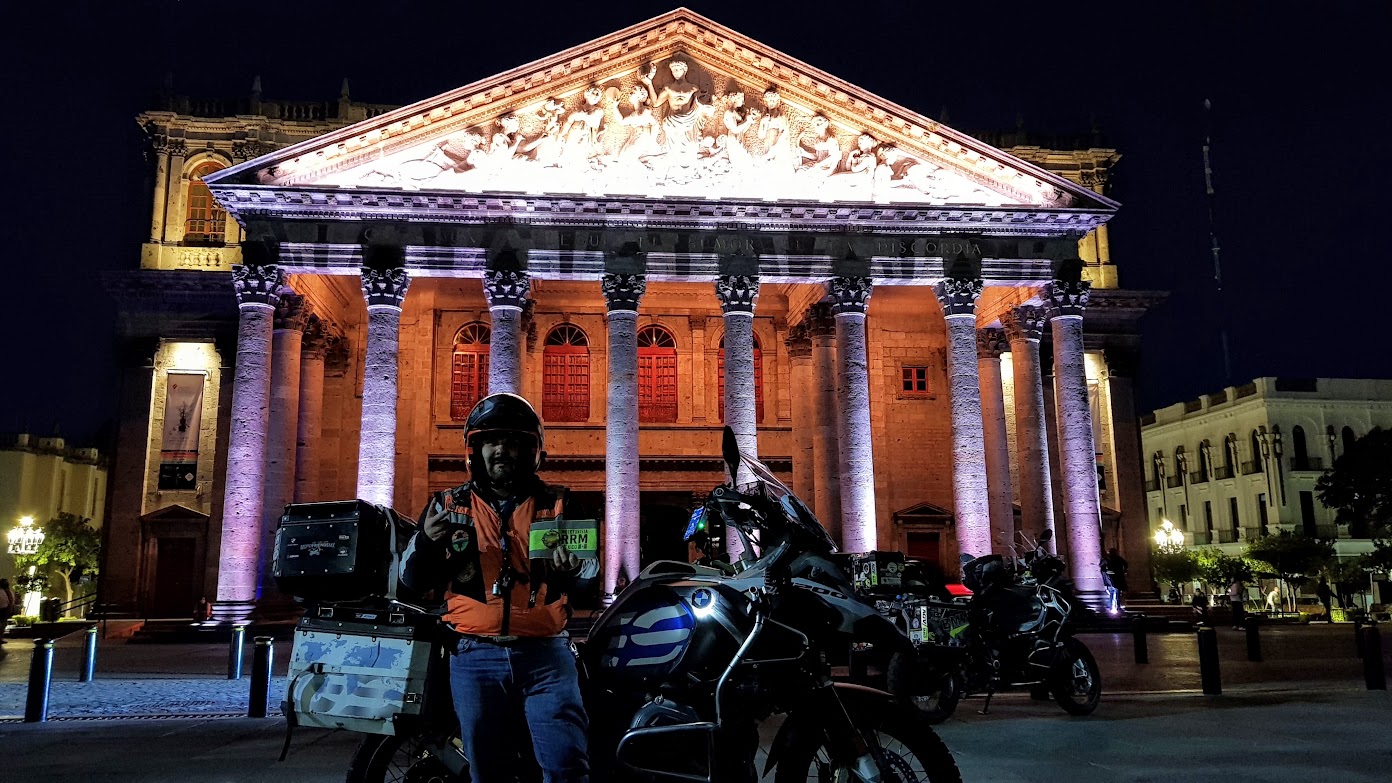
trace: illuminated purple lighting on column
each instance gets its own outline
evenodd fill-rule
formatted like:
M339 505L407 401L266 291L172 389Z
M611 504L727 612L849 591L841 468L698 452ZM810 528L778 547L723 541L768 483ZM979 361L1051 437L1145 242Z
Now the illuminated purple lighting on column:
M489 358L489 391L521 394L522 368L521 324L524 305L530 290L530 280L525 272L490 270L485 273L484 291L492 319Z
M1090 286L1087 282L1067 283L1056 281L1046 290L1050 308L1060 440L1060 461L1063 474L1063 493L1067 511L1070 561L1072 576L1079 592L1092 604L1100 605L1103 589L1100 567L1102 553L1100 509L1092 417L1086 378L1083 333L1083 311L1087 304Z
M759 291L758 277L746 275L725 275L717 279L716 292L722 307L725 330L724 339L724 423L731 428L742 453L754 459L758 458L753 331L753 314ZM727 551L732 558L737 558L743 552L737 537L727 541ZM737 487L757 480L742 467L735 478Z
M365 354L357 488L359 498L380 505L392 507L394 492L395 444L400 320L403 300L409 285L409 278L404 268L381 270L363 268L362 284L367 303L367 341Z
M982 408L983 436L985 454L992 543L992 551L997 554L1007 555L1014 536L1014 519L1009 462L1010 458L1000 356L1009 347L1002 330L986 329L977 333L977 348L979 383Z
M843 549L849 552L873 551L877 545L877 531L866 339L866 309L871 292L871 280L861 277L833 278L830 285L836 328L838 363L838 395L840 406L838 437L840 464Z
M240 306L228 450L217 590L213 616L222 622L237 622L249 619L256 597L259 556L270 386L270 364L274 310L284 278L277 265L234 265L232 272L234 290Z
M1011 347L1017 442L1017 461L1020 486L1021 526L1032 537L1054 526L1043 396L1039 348L1045 316L1041 308L1030 306L1018 306L1001 317ZM1052 539L1047 546L1050 553L1056 553L1056 544Z
M620 571L630 581L637 576L640 563L639 503L640 499L637 342L637 308L645 289L645 276L633 274L606 274L601 281L608 309L608 379L606 433L605 551L603 576L605 597L614 595Z
M948 341L947 364L952 431L952 465L954 508L959 550L975 557L991 553L991 532L981 404L976 351L975 304L983 289L983 281L979 279L947 279L937 285L935 292L943 308Z

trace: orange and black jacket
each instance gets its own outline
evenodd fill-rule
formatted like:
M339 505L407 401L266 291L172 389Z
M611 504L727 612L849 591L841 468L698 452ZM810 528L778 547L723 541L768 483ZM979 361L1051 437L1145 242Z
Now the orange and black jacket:
M564 628L570 612L566 595L575 574L554 569L548 559L529 559L529 533L532 522L557 518L563 513L566 489L536 480L523 493L498 504L479 498L469 483L434 495L420 516L421 522L439 506L449 511L450 533L444 541L433 541L419 529L405 551L401 582L416 592L442 591L445 602L444 619L460 633L483 636L547 637L559 634ZM504 571L504 528L510 571Z

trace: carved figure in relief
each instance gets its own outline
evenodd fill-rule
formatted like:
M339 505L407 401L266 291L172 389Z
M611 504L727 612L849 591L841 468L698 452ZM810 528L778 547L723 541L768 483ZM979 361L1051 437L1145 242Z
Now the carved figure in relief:
M877 152L878 141L868 133L861 133L853 146L846 154L843 167L838 178L856 188L873 188L878 161Z
M835 133L831 128L829 118L817 113L811 120L811 131L803 136L800 142L800 152L802 160L799 170L822 176L828 176L836 171L841 161L841 153L839 141Z
M702 120L713 110L708 101L702 102L700 88L686 79L690 67L684 59L673 58L667 64L673 80L659 91L653 85L652 80L658 70L655 64L650 64L640 78L650 94L655 96L652 101L653 110L666 108L662 121L662 145L667 156L666 165L669 174L674 167L685 167L694 164L699 145Z
M743 140L744 133L759 119L760 114L757 109L745 109L745 94L737 84L728 88L725 97L726 108L722 120L725 132L722 138L722 145L726 151L733 170L739 173L747 173L750 167L752 156Z
M564 156L568 163L577 167L598 168L597 156L602 152L600 141L606 111L602 102L603 92L598 85L592 83L584 90L581 107L572 112L563 123L561 136L564 146Z
M643 84L634 84L629 91L628 99L630 110L620 118L620 123L628 129L629 133L617 154L617 161L623 164L646 164L647 158L661 153L658 123L649 104L649 91Z
M537 114L542 126L542 132L535 138L523 144L520 150L523 156L544 166L557 166L562 150L561 114L564 109L564 104L556 98L548 98L539 109Z

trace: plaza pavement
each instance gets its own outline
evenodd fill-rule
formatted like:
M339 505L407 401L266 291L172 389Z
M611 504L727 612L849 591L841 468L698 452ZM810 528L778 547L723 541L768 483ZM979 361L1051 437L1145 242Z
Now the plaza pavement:
M998 696L988 716L979 715L980 699L966 701L939 731L956 755L966 781L1220 781L1228 783L1247 781L1384 781L1392 767L1392 701L1387 693L1365 691L1350 625L1270 627L1263 630L1264 663L1247 663L1242 633L1219 629L1225 695L1215 698L1200 695L1193 634L1151 634L1149 666L1134 665L1130 636L1093 634L1083 637L1097 656L1104 678L1104 701L1094 717L1068 718L1050 702L1033 702L1019 693ZM341 781L358 735L301 729L286 762L277 764L284 720L208 717L245 714L249 677L235 683L225 679L226 647L219 645L137 645L109 642L100 650L97 682L76 683L81 635L59 641L48 725L0 724L0 780L97 781ZM0 716L22 713L30 643L11 639L0 659ZM283 674L289 645L277 645L277 674ZM273 705L284 683L279 679L272 684ZM153 719L173 714L205 716L200 718Z

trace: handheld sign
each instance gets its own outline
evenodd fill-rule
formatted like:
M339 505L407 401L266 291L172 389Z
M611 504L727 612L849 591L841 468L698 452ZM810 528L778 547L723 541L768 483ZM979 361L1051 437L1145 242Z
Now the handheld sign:
M550 559L556 547L564 545L569 552L582 559L592 559L597 556L598 542L598 521L594 520L551 519L535 521L529 529L529 559Z

